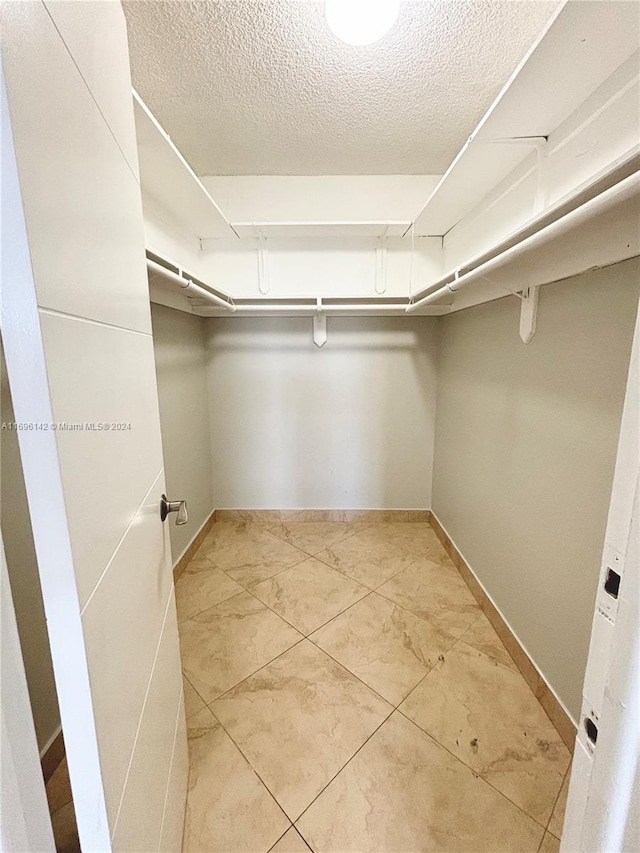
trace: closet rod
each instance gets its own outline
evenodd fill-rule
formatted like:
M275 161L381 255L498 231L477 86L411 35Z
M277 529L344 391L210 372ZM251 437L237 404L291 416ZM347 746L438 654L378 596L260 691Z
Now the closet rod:
M441 298L455 292L472 281L517 258L526 252L555 238L580 225L612 207L633 197L640 189L640 172L636 172L618 183L503 252L453 280L419 300L408 305L405 312L411 313L421 307L429 305Z
M236 308L235 304L222 298L176 273L164 267L160 264L152 260L147 258L146 262L148 270L161 275L178 285L182 290L210 302L231 312L235 312Z
M333 304L329 305L323 304L319 307L315 305L296 304L254 304L240 304L236 306L238 314L261 313L303 313L311 316L316 314L349 313L364 313L374 311L386 311L398 313L404 313L408 303L378 304L373 303L355 304L350 303L342 305Z

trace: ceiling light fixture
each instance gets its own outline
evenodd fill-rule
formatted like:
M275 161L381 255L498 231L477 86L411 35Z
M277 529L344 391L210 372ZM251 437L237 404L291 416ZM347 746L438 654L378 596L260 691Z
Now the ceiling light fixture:
M391 30L398 16L400 4L400 0L328 0L325 4L325 14L328 26L339 39L348 44L358 46L369 45L379 40Z

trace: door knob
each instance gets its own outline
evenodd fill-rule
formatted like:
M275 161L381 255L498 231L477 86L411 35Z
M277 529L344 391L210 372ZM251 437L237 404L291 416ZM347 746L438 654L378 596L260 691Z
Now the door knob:
M161 497L160 508L161 521L165 521L169 513L177 512L176 525L182 525L188 523L188 515L187 504L185 500L177 501L169 501L164 493Z

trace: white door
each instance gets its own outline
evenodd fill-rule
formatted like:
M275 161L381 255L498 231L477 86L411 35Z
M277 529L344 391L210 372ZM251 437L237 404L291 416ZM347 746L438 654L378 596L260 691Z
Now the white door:
M164 478L144 250L143 224L124 17L119 2L27 1L2 5L2 331L21 452L80 839L83 851L179 851L187 778L186 740L168 532L158 513Z

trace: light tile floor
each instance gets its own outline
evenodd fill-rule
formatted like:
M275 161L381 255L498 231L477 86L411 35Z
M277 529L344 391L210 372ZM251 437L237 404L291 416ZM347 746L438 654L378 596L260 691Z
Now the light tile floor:
M301 522L262 524L252 520L217 522L176 586L190 752L190 777L183 851L190 853L416 853L423 851L459 851L463 853L558 853L570 755L427 523Z
M57 853L80 853L80 848L67 763L65 758L58 766L51 776L46 784L46 791Z

